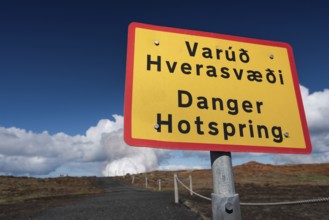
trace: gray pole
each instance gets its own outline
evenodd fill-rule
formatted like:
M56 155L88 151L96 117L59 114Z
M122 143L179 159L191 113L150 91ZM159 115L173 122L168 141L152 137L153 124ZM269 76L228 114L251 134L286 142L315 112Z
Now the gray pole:
M192 180L192 176L190 173L189 177L190 187L190 194L192 197L193 193L193 187L192 189L193 185Z
M240 204L239 197L235 192L233 172L232 166L231 153L229 152L210 152L213 180L212 206L212 212L214 220L241 220Z
M179 202L179 198L178 195L179 197L178 191L177 176L177 174L174 174L174 193L175 203L178 203Z

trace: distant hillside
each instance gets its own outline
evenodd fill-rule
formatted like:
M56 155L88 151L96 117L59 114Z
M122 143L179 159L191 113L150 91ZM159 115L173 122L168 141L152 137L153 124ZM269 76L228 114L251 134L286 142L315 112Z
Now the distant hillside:
M234 168L235 181L238 183L254 183L265 184L282 185L303 184L328 185L329 181L329 163L315 164L304 164L282 165L274 165L258 163L253 161L242 165L236 166Z
M329 163L323 164L305 164L283 165L276 165L264 164L252 161L244 164L233 167L235 183L236 185L243 184L270 185L276 186L293 185L329 185ZM128 175L123 179L119 177L118 178L128 183L132 183L132 176L134 176L134 185L138 185L141 187L145 187L145 179L147 176L148 182L148 188L156 190L157 188L159 179L161 179L163 189L172 189L173 185L173 175L177 174L179 179L181 179L185 184L189 183L189 176L192 175L194 188L212 188L212 173L211 169L207 169L203 170L191 170L169 171L155 171L133 175Z

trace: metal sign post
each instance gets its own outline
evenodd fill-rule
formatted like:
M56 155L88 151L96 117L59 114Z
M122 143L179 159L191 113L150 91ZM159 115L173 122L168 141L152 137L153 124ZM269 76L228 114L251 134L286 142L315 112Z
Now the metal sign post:
M212 169L213 181L212 206L213 220L241 220L240 204L239 197L235 192L233 172L232 165L231 156L231 152L215 152L211 151L210 153Z

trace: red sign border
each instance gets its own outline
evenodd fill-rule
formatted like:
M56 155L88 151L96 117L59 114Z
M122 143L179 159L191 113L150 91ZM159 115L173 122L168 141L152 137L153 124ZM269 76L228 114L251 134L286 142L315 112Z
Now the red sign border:
M125 89L124 112L124 140L128 145L135 146L170 149L183 150L201 150L214 151L237 152L247 152L270 153L304 154L308 154L312 152L312 147L310 138L301 95L293 53L292 47L287 43L263 40L213 33L190 30L168 27L154 25L135 22L131 22L128 28L127 59L126 62L126 80ZM304 137L306 145L305 149L286 147L275 147L259 146L243 145L198 143L178 142L162 141L142 139L137 139L132 137L132 128L131 124L132 120L132 102L133 80L134 53L135 41L135 32L136 28L140 28L159 31L207 37L216 38L233 41L257 44L287 48L294 86Z

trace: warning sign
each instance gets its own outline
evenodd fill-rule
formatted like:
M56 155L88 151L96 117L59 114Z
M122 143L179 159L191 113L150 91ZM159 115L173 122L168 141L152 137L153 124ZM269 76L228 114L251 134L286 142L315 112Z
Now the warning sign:
M223 151L261 152L284 153L311 153L311 144L303 107L292 50L288 44L284 43L187 30L136 23L132 23L129 27L125 99L125 116L124 131L125 140L129 145L177 149Z

